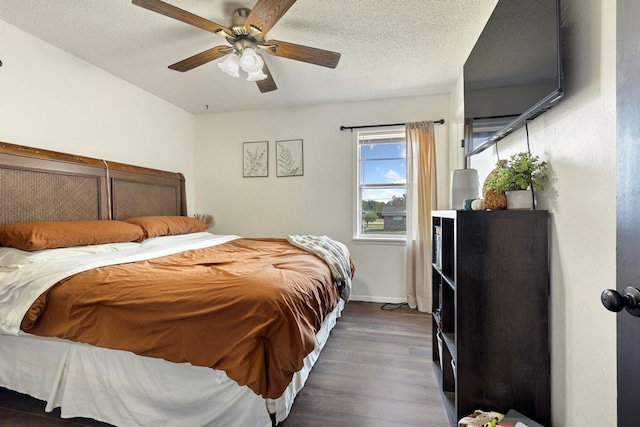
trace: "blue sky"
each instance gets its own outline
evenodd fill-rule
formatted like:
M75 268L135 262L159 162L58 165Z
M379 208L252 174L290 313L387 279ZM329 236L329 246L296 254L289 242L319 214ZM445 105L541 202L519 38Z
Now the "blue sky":
M405 152L406 148L404 143L378 143L374 144L360 144L361 172L364 184L406 184L406 167ZM392 196L401 197L405 191L404 189L390 189L369 189L363 190L362 199L367 201L372 199L386 202L391 200Z

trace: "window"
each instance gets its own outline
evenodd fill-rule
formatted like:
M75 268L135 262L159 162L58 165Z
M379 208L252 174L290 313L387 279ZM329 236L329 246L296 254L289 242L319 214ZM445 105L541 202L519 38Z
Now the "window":
M399 238L404 239L406 235L406 174L407 170L406 157L406 144L404 127L387 128L383 131L361 131L357 133L357 205L355 222L356 226L355 237L364 239L371 238Z

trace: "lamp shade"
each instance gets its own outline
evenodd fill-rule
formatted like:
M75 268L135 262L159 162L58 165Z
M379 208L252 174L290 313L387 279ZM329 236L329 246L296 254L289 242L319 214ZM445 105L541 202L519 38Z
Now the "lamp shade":
M245 48L242 53L240 60L240 67L246 72L250 74L255 73L262 70L264 64L262 59L253 49L249 48Z
M235 54L230 54L223 62L218 64L219 68L228 74L234 77L239 77L240 58Z
M262 72L261 68L259 71L253 72L248 73L247 81L259 81L267 78L268 76Z

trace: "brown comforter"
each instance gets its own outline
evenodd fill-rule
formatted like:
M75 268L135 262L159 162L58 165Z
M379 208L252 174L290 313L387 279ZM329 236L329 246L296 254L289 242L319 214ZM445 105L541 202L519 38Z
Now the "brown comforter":
M293 246L283 239L238 239L214 247L189 251L151 260L98 268L77 274L58 283L36 301L24 317L21 327L24 331L41 336L54 336L107 348L132 351L137 354L223 370L240 385L246 385L265 398L277 398L282 394L295 372L302 368L304 357L315 347L315 334L327 313L336 306L339 296L328 266L316 256Z

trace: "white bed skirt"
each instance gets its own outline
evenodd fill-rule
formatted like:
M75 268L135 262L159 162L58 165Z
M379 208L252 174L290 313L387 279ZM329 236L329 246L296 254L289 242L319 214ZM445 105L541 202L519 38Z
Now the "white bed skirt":
M317 336L316 349L305 358L304 368L297 372L283 395L277 399L264 399L245 386L239 386L223 372L186 363L176 364L161 359L138 356L130 352L106 349L60 339L39 337L22 333L18 336L0 335L0 386L46 401L46 412L60 406L62 418L82 417L91 418L118 426L208 426L243 427L254 426L267 427L272 425L270 413L275 415L276 423L284 420L288 415L296 395L302 388L344 306L341 299L339 305L325 320Z

